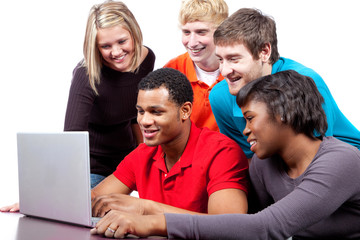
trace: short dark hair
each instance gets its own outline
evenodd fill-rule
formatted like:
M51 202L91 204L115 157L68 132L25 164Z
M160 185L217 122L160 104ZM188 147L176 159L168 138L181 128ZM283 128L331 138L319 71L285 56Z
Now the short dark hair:
M270 64L274 64L280 57L278 50L277 41L276 24L272 17L264 15L260 10L249 8L241 8L221 23L214 33L214 41L215 45L226 46L237 44L243 44L251 53L254 59L258 60L260 53L266 44L270 42L271 48Z
M175 103L180 106L186 102L193 102L193 91L190 83L186 76L182 73L177 70L170 68L160 68L150 73L139 82L138 86L139 90L151 90L159 88L163 86L168 90L169 94L169 100Z
M259 78L245 85L239 92L236 100L238 105L241 107L245 105L250 101L257 101L266 103L269 115L275 119L276 116L280 116L285 124L286 124L293 128L296 133L302 133L312 138L316 136L324 136L327 129L326 115L322 107L324 100L322 96L319 92L312 78L302 75L292 70L288 70Z

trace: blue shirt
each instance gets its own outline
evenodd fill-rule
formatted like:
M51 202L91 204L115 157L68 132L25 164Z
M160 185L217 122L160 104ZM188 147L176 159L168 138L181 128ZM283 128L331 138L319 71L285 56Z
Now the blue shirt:
M327 86L321 76L311 69L306 67L301 64L289 59L281 57L272 67L272 74L282 71L289 70L294 70L303 75L311 77L314 81L321 95L323 96L324 100L323 108L327 117L328 128L325 136L333 136L360 149L360 133L343 114L338 107ZM243 135L243 131L245 128L246 122L239 107L236 102L236 96L230 95L227 81L222 81L214 86L209 96L210 104L221 133L226 135L236 141L241 147L248 158L251 158L253 154L250 150L250 146L247 141L247 137Z

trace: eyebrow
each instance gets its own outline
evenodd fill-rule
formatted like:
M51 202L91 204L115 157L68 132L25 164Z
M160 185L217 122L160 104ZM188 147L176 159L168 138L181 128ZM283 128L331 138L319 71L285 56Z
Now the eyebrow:
M246 114L253 112L250 110L248 110L244 112L243 115L243 116L248 115Z
M153 109L159 108L162 108L162 106L160 105L151 105L153 106L149 106L144 109L148 108ZM136 105L136 108L142 108L142 109L144 108L138 105Z
M114 42L116 42L123 41L128 39L128 36L123 36L125 37L121 37L115 40ZM109 42L97 42L98 45L110 45L113 43Z
M195 29L196 32L201 31L210 31L210 29L208 28L202 28L200 29Z
M242 56L239 54L228 54L223 57L225 58L230 58ZM221 58L223 58L221 56L215 53L216 57Z
M210 28L199 28L201 29L197 29L193 30L196 32L201 31L210 31ZM181 30L184 31L190 31L189 28L182 27Z

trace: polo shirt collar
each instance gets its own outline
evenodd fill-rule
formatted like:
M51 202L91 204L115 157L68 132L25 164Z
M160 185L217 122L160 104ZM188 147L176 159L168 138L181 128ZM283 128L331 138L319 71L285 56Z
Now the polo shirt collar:
M236 100L236 96L232 96L234 95L231 96L234 98L233 105L233 116L236 117L243 117L242 111L241 110L239 106L237 105ZM230 94L229 92L228 94Z
M191 166L193 160L194 154L194 148L196 145L199 136L201 131L201 129L197 127L196 126L192 121L191 124L190 135L187 144L183 153L179 160L173 167L170 172L172 176L173 175L177 174L180 172L182 168L185 168ZM159 145L155 154L153 158L155 161L154 166L156 166L160 170L166 173L168 172L166 166L164 158L164 153L160 145Z
M196 126L192 121L191 124L190 135L186 146L181 158L180 164L181 168L184 168L190 166L192 163L194 155L194 147L196 147L197 143L201 130L200 128L196 127Z
M272 73L270 74L274 74L281 71L283 67L283 66L285 63L285 59L281 57L280 57L278 61L275 62L272 66Z
M194 64L188 52L185 54L187 54L186 63L186 71L185 69L186 73L185 74L190 82L197 82L198 80L197 78Z
M187 76L189 81L192 82L197 82L198 80L196 73L195 67L195 63L192 60L188 52L184 53L187 55L186 62L186 71L185 75ZM216 81L211 87L212 87L217 83L225 79L224 78L220 73Z
M161 147L162 146L157 146L157 150L153 158L154 162L154 166L158 168L160 170L165 173L167 173L167 170L166 165L164 159L164 153Z

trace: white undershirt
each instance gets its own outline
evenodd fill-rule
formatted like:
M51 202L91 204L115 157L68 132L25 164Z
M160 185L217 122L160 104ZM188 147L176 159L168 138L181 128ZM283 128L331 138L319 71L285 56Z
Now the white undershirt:
M205 83L209 86L212 86L214 84L218 77L220 73L220 70L218 69L212 72L208 72L203 70L200 68L195 64L194 64L195 66L196 74L199 80Z

